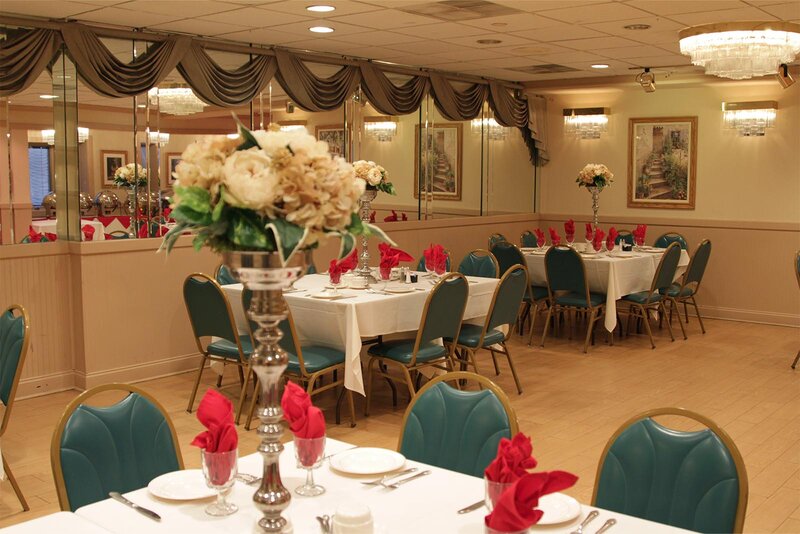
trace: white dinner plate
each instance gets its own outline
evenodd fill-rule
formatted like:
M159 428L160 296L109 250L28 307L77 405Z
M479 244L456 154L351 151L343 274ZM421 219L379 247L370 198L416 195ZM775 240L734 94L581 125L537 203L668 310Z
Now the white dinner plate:
M520 247L520 251L525 252L532 252L538 250L538 248L536 247Z
M194 500L207 498L215 496L216 492L207 486L202 470L198 469L191 469L172 472L164 474L152 480L148 485L148 491L153 495L160 498L172 500Z
M551 525L558 524L573 520L579 516L581 512L581 506L577 500L567 495L560 493L551 493L540 498L537 508L545 512L537 525Z
M390 293L408 293L414 291L414 287L407 285L388 285L382 290Z
M332 468L343 473L359 475L374 475L393 471L401 468L405 463L405 457L398 452L382 448L358 447L358 448L347 450L330 457L330 464Z
M321 292L322 293L317 293L310 295L312 298L328 300L335 300L347 297L341 293L337 293Z

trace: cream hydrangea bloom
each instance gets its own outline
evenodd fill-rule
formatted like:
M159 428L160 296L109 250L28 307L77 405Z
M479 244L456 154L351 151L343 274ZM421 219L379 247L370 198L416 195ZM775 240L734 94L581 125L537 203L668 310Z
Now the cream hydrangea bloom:
M223 169L226 159L233 153L240 142L239 138L231 139L223 135L201 137L187 147L184 151L173 175L177 179L176 188L181 187L197 186L210 191L212 198L216 196L223 178Z

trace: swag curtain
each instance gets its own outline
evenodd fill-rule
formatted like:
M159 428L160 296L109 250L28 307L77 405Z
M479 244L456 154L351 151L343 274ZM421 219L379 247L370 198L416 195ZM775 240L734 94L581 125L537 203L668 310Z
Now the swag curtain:
M397 86L378 68L372 63L365 61L360 61L359 66L363 90L370 102L379 111L388 115L402 115L411 113L419 108L429 89L429 79L423 76L413 76L401 86Z
M0 97L11 96L24 90L34 82L56 55L62 42L60 33L55 30L38 28L30 30L21 30L0 43Z

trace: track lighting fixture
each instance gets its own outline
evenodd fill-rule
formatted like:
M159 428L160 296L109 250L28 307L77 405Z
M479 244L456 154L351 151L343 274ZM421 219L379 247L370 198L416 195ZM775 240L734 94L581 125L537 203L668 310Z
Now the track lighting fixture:
M655 74L651 72L649 68L644 68L644 71L636 76L635 81L639 83L645 92L650 93L655 92L656 88L655 81Z

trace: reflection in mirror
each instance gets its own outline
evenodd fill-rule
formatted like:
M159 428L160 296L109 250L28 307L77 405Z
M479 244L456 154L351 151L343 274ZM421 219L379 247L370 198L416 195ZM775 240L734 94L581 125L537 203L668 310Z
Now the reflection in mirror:
M528 150L518 128L501 127L487 109L484 133L486 140L486 151L487 173L485 183L485 215L500 215L512 213L527 213L533 211L534 193L534 167L531 163Z

